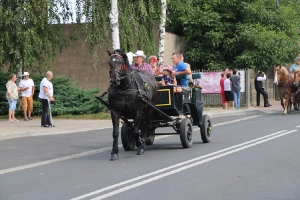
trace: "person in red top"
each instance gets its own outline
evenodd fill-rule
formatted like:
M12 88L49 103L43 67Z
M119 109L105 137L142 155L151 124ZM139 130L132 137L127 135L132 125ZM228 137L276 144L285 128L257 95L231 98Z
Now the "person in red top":
M224 82L226 78L226 75L223 71L221 74L220 84L221 90L221 95L223 107L223 109L227 109L227 102L225 98L224 86Z

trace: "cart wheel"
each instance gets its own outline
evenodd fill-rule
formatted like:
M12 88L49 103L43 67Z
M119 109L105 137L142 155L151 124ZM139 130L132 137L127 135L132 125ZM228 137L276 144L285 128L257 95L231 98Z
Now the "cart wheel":
M202 122L200 128L201 137L203 142L205 143L209 143L211 140L211 135L212 127L210 119L211 118L207 115L203 115L202 118Z
M123 123L121 130L121 138L124 150L127 151L129 151L134 150L135 146L135 141L134 136L132 132L126 123Z
M155 130L153 130L152 132L151 130L151 135L147 136L146 139L145 144L148 145L152 145L154 141L155 137Z
M184 149L185 148L190 148L192 146L193 142L193 131L192 124L190 120L191 119L185 118L181 120L180 125L180 135L181 143Z

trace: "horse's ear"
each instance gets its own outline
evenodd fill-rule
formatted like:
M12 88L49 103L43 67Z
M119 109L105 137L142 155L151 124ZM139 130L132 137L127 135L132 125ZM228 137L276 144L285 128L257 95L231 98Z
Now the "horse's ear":
M113 55L112 54L109 50L105 49L109 56Z

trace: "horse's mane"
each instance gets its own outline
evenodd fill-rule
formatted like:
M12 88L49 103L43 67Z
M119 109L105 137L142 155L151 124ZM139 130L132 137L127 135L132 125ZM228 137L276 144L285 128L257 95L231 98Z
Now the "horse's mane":
M282 66L280 68L287 76L289 74L288 69L287 71L286 67Z

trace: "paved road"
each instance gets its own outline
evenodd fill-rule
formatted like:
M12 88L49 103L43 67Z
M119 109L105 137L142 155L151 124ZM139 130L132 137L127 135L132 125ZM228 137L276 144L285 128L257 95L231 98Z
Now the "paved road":
M236 116L211 119L214 125L212 142L208 144L203 144L198 129L194 133L194 143L191 149L182 149L179 136L172 136L156 138L154 145L147 147L145 155L141 156L135 155L135 151L126 152L121 148L119 155L120 160L113 162L109 161L111 145L111 129L60 135L32 137L7 140L0 141L0 200L47 199L118 199L122 200L141 199L168 199L172 200L191 199L221 200L228 199L291 199L300 200L300 194L300 158L299 154L300 150L300 121L296 120L300 112L294 112L284 117L281 112L267 115Z

